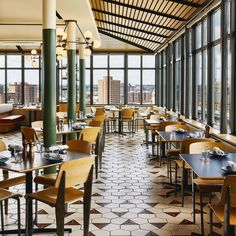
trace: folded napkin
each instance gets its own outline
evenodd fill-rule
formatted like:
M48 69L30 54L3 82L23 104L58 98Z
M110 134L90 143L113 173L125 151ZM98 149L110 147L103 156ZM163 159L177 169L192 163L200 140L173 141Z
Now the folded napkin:
M67 145L56 145L58 146L53 146L48 149L53 152L59 150L65 150L69 148L69 146Z
M213 154L218 155L222 155L223 156L225 154L224 151L217 147L214 147L212 151Z
M10 151L14 151L15 150L17 152L21 152L22 150L22 146L18 145L9 144L8 146L8 150Z
M233 171L236 171L236 163L232 161L227 161L227 167L231 167L229 168Z

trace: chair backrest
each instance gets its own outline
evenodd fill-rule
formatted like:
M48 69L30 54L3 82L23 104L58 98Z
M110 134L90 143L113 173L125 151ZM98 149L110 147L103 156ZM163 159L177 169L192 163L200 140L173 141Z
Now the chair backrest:
M6 146L4 142L0 140L0 151L5 151L6 150Z
M93 118L94 121L100 121L104 122L105 119L105 115L95 115Z
M228 147L223 144L225 143L221 142L217 142L213 140L212 141L206 142L200 142L191 144L189 150L190 153L195 154L201 153L203 151L207 149L205 148L209 148L209 150L211 150L215 147L217 147L224 151L227 151L228 149Z
M94 127L101 127L102 128L103 127L103 123L104 122L100 121L93 120L89 122L89 126Z
M186 140L185 138L181 144L181 148L180 153L190 153L190 145L194 143L201 142L201 143L206 142L212 142L213 140L214 139L204 138L187 138Z
M162 121L164 122L160 122L159 125L159 131L165 131L165 127L169 125L174 125L181 124L181 122L173 121Z
M185 124L177 124L175 125L169 125L165 127L165 130L166 132L170 132L177 129L182 129L188 131L192 131L196 130L196 129Z
M58 106L58 112L67 112L67 106L68 108L67 103L59 103ZM79 110L79 105L77 102L76 107L76 112L80 111Z
M79 140L83 140L94 143L96 142L97 138L99 135L101 128L99 127L92 127L90 128L86 128L82 130L81 131L79 136Z
M86 182L88 178L90 171L94 163L94 158L93 156L89 156L91 157L82 158L65 162L61 165L59 170L55 184L55 187L58 188L60 183L61 177L64 170L66 174L65 188L74 187L79 184L82 184Z
M95 116L104 115L105 113L105 108L103 107L97 107L96 109Z
M66 142L66 146L67 144L69 147L69 151L79 152L87 154L90 154L91 153L92 145L90 142L83 140L70 140Z
M134 111L135 113L134 109L130 108L123 108L121 111L121 116L127 118L132 118L134 115Z
M37 121L31 122L31 127L34 128L43 128L43 121L41 120L39 121Z
M37 135L34 129L30 127L22 127L21 129L22 133L22 137L23 141L29 142L29 143L33 142L38 139Z
M221 192L221 195L220 204L224 205L225 204L227 199L226 198L227 189L230 185L230 206L232 207L236 207L236 175L229 175L225 177L223 185Z

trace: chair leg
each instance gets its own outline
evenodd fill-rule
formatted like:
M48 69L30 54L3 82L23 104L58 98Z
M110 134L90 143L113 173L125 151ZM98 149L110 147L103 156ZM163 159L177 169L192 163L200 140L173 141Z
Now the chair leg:
M96 153L95 160L95 172L96 180L98 177L98 160L99 156L98 158L99 153Z
M204 229L203 214L203 194L200 190L200 207L201 221L201 234L204 235Z
M175 197L177 197L177 170L178 166L176 162L175 164Z
M213 213L211 207L210 209L210 218L209 231L209 236L212 236L213 234Z
M18 236L22 235L21 234L21 222L20 207L20 199L19 198L15 199L17 200L17 207L18 221Z
M185 195L184 190L184 165L183 163L182 172L182 176L181 183L182 181L181 186L181 196L182 194L181 198L182 196L182 202L181 200L182 204L182 207L184 207L184 193Z
M37 224L38 220L38 202L39 201L35 200L35 213L34 224ZM35 184L35 191L38 191L38 184Z
M193 209L193 221L194 225L196 222L196 211L195 207L196 203L195 202L196 198L195 193L196 195L195 190L195 185L192 181L192 195Z
M26 236L29 236L29 227L28 222L29 218L28 214L26 214L26 218L25 221L26 219L25 228ZM32 201L26 198L26 210L24 211L28 212L29 205L29 201Z
M4 230L4 218L3 205L2 201L0 202L1 214L1 226L3 232Z
M56 230L57 236L64 236L64 216L65 214L64 209L66 207L57 207L55 208L56 214L56 225L57 229Z

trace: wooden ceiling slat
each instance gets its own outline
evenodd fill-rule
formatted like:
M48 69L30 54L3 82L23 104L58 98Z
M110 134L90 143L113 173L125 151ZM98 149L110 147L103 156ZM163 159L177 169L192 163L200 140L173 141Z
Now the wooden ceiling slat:
M181 21L185 21L185 19L178 17L177 16L164 13L155 11L148 9L140 8L136 6L134 6L130 4L126 4L119 2L113 0L112 2L109 0L102 0L100 1L109 2L113 4L117 4L131 9L135 9L140 11L144 11L148 13L153 14L159 15L161 16L170 18Z
M184 5L189 6L195 8L199 8L203 5L194 2L190 2L185 0L168 0L182 5Z

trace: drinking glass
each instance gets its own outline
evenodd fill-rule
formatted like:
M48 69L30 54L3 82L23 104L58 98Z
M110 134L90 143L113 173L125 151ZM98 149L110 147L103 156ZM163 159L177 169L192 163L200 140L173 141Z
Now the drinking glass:
M201 160L205 162L207 162L209 159L208 154L209 156L210 149L211 148L207 147L202 151L202 156Z
M21 163L22 159L22 152L18 151L19 150L14 150L15 163Z

